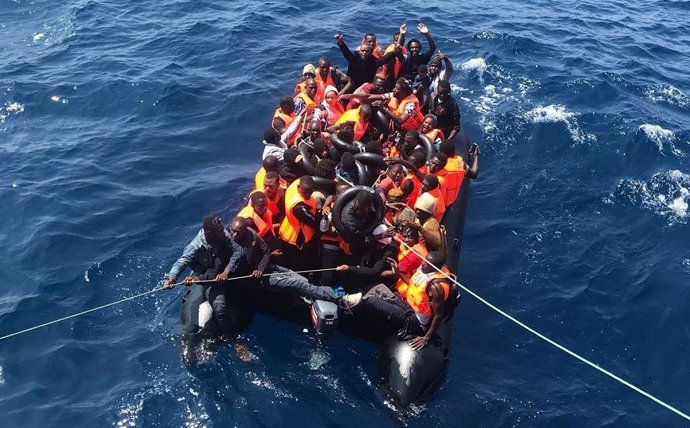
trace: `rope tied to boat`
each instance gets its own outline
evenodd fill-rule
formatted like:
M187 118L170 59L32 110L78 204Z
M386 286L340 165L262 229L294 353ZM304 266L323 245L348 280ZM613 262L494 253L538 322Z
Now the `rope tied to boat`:
M16 336L51 325L75 318L116 305L150 295L162 290L167 290L161 286L157 286L156 288L106 304L99 306L54 320L38 325L21 330L0 337L0 341ZM337 268L325 268L321 269L316 269L296 271L281 272L269 273L261 276L285 275L322 272L329 271L333 271ZM211 280L198 280L186 285L202 284L216 282L214 278ZM247 275L229 278L225 281L231 281L252 278L252 275ZM184 281L173 284L169 289L179 285L183 285Z
M690 421L690 415L687 414L667 403L607 370L593 362L551 339L525 324L480 296L480 295L468 288L433 264L426 261L426 258L396 236L394 239L403 245L409 250L413 252L440 274L482 303L524 329L555 347L613 379L653 401L689 421ZM392 226L387 220L388 226Z

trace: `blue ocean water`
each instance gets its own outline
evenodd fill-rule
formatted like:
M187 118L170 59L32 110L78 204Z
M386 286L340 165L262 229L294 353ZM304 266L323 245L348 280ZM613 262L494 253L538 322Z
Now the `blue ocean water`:
M459 276L464 284L538 330L685 411L690 411L690 375L686 363L690 338L690 230L690 77L690 3L683 1L419 1L267 2L179 1L151 2L83 0L68 2L0 2L0 282L0 335L152 289L199 227L202 218L212 212L231 217L248 190L261 153L260 137L280 96L289 93L304 64L324 53L345 68L331 35L340 30L352 46L364 32L373 31L385 42L402 21L427 23L439 47L454 63L453 87L470 137L481 146L481 172L471 189ZM373 344L344 335L321 340L302 326L259 315L241 338L255 359L243 363L229 345L190 371L181 363L175 342L181 289L121 305L0 342L0 412L3 426L337 426L683 426L684 420L546 344L466 295L455 317L453 353L447 381L433 398L401 415L379 392Z

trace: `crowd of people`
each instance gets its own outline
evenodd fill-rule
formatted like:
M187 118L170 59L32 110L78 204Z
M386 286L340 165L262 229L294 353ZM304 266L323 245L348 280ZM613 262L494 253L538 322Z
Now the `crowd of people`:
M477 145L470 146L466 158L456 151L455 137L463 132L457 103L453 97L449 81L453 68L450 59L439 53L427 26L421 23L416 27L429 45L424 53L421 40L413 38L404 43L409 30L402 23L387 46L379 45L375 33L366 33L353 53L340 33L334 37L348 67L344 73L325 56L305 65L291 95L282 96L263 136L263 157L247 202L225 228L221 217L208 216L194 239L189 243L163 282L170 289L188 266L193 272L182 283L202 287L221 328L228 325L227 290L233 277L251 276L254 286L288 290L308 298L334 302L358 315L377 318L408 335L412 348L421 349L431 341L445 314L452 283L445 262L447 247L443 218L447 208L457 199L464 179L478 177L479 157ZM300 275L293 271L321 270L320 274ZM339 293L334 287L342 287L347 294Z

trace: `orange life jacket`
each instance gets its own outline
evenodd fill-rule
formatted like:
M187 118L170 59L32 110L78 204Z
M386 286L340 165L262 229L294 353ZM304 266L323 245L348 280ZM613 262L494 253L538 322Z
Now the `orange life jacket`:
M264 180L266 175L266 171L262 166L257 172L255 176L255 187L254 191L261 190L259 191L264 191ZM287 188L287 183L285 179L279 176L279 188L283 189ZM278 199L282 194L278 191ZM252 191L250 194L254 192Z
M360 107L345 111L341 117L337 120L335 124L338 125L342 124L346 122L355 122L354 131L354 138L359 141L361 140L368 128L368 123L362 120L360 116Z
M272 199L266 194L266 204L268 209L271 213L273 219L278 220L278 216L280 215L281 211L279 204L284 193L284 190L281 188L279 188L276 193L275 197Z
M409 207L413 209L416 201L420 194L421 186L421 181L417 177L417 176L410 172L407 175L404 180L410 180L413 184L413 189L408 197L406 202Z
M402 262L409 254L413 252L420 258L419 265L414 267L413 272L423 264L425 258L428 254L428 251L424 245L420 241L410 249L402 243L399 243L398 262ZM397 280L396 287L399 293L404 296L404 294L408 288L408 284L401 279Z
M268 234L273 234L273 229L272 216L271 211L267 209L263 217L259 215L249 203L236 216L244 218L251 219L258 230L255 230L259 236L263 238Z
M381 69L384 76L386 80L395 81L400 77L402 70L403 65L401 61L396 57L394 60L392 68L389 64L384 64ZM386 48L383 56L394 50L396 44L391 44ZM406 49L402 48L403 55L406 55ZM392 79L390 75L391 71L393 74Z
M275 118L280 118L284 122L286 127L289 127L290 125L294 120L296 116L294 112L290 114L289 115L283 112L281 108L279 108L275 110L272 120L272 126L273 124L273 120L277 119Z
M328 71L326 79L324 80L321 75L320 70L317 73L314 79L317 85L317 91L314 99L315 103L320 104L325 98L325 88L330 85L338 89L338 86L332 77L333 71L332 66Z
M432 143L436 143L439 138L442 142L445 138L443 131L437 128L433 128L432 130L424 134L423 135L427 136Z
M443 196L443 198L446 207L450 206L448 190L448 172L445 167L440 170L435 172L434 175L438 178L440 191Z
M293 209L297 204L302 203L308 206L311 213L316 215L316 203L313 197L306 199L299 193L298 188L300 179L297 179L289 186L285 193L285 217L282 222L279 229L279 237L284 241L292 245L297 246L298 237L301 231L304 238L302 246L310 241L315 234L315 230L309 226L301 223L293 214Z
M418 99L415 94L410 94L398 103L398 100L394 97L389 100L388 107L395 112L398 116L402 116L405 112L405 108L407 104L412 103L415 105L415 114L409 116L405 122L399 127L404 131L417 130L421 125L423 121L423 117Z
M304 92L302 92L298 94L293 98L296 102L297 99L301 99L304 103L307 109L307 116L308 116L313 113L314 110L317 105L317 103L312 99Z
M435 198L435 207L434 211L432 215L440 224L444 214L446 210L446 207L442 192L441 191L440 186L426 193L428 193Z
M446 203L448 207L456 200L465 175L464 164L464 159L460 156L457 155L449 158L445 168L447 172L446 179Z
M441 286L443 293L443 301L447 300L450 294L450 286L449 279L445 276L450 274L446 266L440 268L445 274L440 273L435 270L430 273L424 273L420 267L410 279L410 284L405 284L408 286L400 294L415 312L421 323L425 326L429 323L433 315L428 293L428 286L434 281Z

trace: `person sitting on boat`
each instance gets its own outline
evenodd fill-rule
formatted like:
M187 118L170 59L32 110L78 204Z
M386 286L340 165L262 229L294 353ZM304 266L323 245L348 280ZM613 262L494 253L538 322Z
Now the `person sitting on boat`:
M393 188L388 192L385 205L386 209L385 217L387 222L397 228L405 223L414 223L417 219L416 215L413 209L408 206L404 201L405 198L402 189L398 188Z
M422 123L422 124L418 130L418 135L424 135L429 138L430 141L438 147L444 141L445 137L443 133L437 126L437 118L432 114L426 114Z
M279 161L283 161L283 154L288 148L288 142L291 138L298 130L306 113L306 111L299 113L290 125L285 128L278 130L272 127L266 130L263 135L263 143L265 146L262 156L262 160L271 155L276 157Z
M341 222L343 226L348 232L343 238L349 242L353 251L357 251L361 249L367 236L367 228L373 223L376 216L374 205L374 194L366 190L360 190L352 201L349 201L344 207L341 214Z
M340 162L336 168L336 174L348 182L354 184L359 182L359 178L357 170L356 163L354 157L354 153L346 152L341 155Z
M299 115L301 111L306 111L307 116L310 116L319 103L316 102L317 85L314 79L310 78L304 82L304 92L300 92L293 98L295 105L295 112Z
M337 231L333 223L333 219L332 210L339 195L350 187L348 184L340 182L336 185L336 191L335 195L326 198L323 209L323 214L319 228L321 234L320 238L321 242L321 268L335 268L347 260L352 256L349 243L343 239ZM321 273L319 281L320 285L330 286L334 284L334 271L326 271Z
M263 185L265 177L268 172L273 171L278 172L279 168L279 163L278 158L273 155L270 155L262 160L262 166L255 175L255 190L263 190Z
M275 110L272 120L272 127L278 130L290 126L296 116L295 110L295 106L293 98L289 96L285 96L280 98L279 104L279 108Z
M438 128L442 130L447 139L451 140L461 131L461 116L458 105L451 93L451 87L449 81L443 80L438 83L436 91L431 94L429 105L429 113L434 114L437 118Z
M343 297L343 302L357 313L364 312L375 316L399 331L402 338L413 336L408 342L413 350L423 349L428 343L434 339L436 332L446 314L445 301L449 298L451 289L450 273L445 265L445 256L439 252L433 251L426 256L425 261L411 276L404 275L400 270L397 261L391 258L389 262L393 270L400 279L402 286L398 287L397 294L382 284L375 286L360 298L358 295L347 295ZM438 272L434 266L438 267L443 273Z
M438 187L442 196L446 207L450 206L452 202L449 202L449 195L447 187L447 178L448 172L445 168L447 164L448 158L446 154L441 152L433 153L433 155L422 170L422 172L428 175L432 174L437 177L439 183Z
M354 89L350 77L337 68L332 67L329 58L322 56L318 59L317 68L317 73L315 77L315 80L318 86L317 91L317 99L324 100L329 85L336 90L336 95L348 93Z
M475 143L470 147L468 152L469 158L468 157L469 164L464 161L462 157L456 154L456 150L454 142L450 140L446 140L439 145L439 152L446 154L448 160L445 169L448 171L446 181L446 192L450 198L452 204L456 199L465 177L473 179L477 178L479 171L479 152L478 147Z
M428 106L430 94L428 87L431 82L431 78L428 77L428 69L426 64L419 65L417 75L411 85L413 92L419 101L421 108L423 114L428 111Z
M310 176L303 176L292 183L285 193L285 210L286 214L279 228L279 236L283 243L283 254L286 258L287 265L292 268L298 270L305 265L307 255L303 250L305 246L309 244L318 229L322 214L313 196L314 188L314 179Z
M372 81L378 68L382 65L387 63L393 59L395 54L394 52L387 53L378 59L372 56L373 49L369 45L365 44L360 45L355 55L344 42L342 34L336 33L334 37L344 57L348 64L348 69L346 74L351 78L353 86L357 88L366 83Z
M271 262L271 252L261 238L248 227L245 219L236 217L231 221L229 231L235 241L241 245L245 254L246 268L252 277L260 281L261 285L268 288L289 290L307 298L329 301L335 303L340 303L341 299L331 287L322 287L311 284L302 276L282 266Z
M272 213L268 208L266 201L266 194L262 191L255 191L250 195L248 205L241 209L236 217L246 219L248 224L267 244L273 251L280 248L279 242L276 237L274 231L274 226L275 222L272 217Z
M447 251L446 242L446 235L445 228L434 218L433 213L435 210L436 201L434 197L427 193L420 196L415 203L414 208L416 218L416 222L404 223L402 224L413 227L419 231L424 241L426 246L429 251L438 251L445 255Z
M236 273L242 259L243 253L241 246L236 243L225 229L221 218L216 216L209 216L204 219L202 228L195 237L185 248L181 256L172 267L163 284L163 288L172 288L176 282L179 275L189 266L192 270L192 274L184 279L184 284L190 286L198 281L223 280ZM226 299L224 285L214 282L201 284L206 299L212 306L215 318L224 334L231 334L230 328L229 315L226 308Z
M385 177L376 185L376 190L380 193L384 200L386 200L388 194L392 189L401 187L402 181L405 177L405 173L402 165L398 164L393 164L387 169Z
M392 92L378 95L372 94L353 94L343 95L342 98L348 99L355 98L359 98L362 103L370 103L380 101L379 109L391 122L394 128L403 132L418 129L424 119L419 101L414 94L409 82L404 77L397 80Z
M419 232L416 228L409 226L400 227L401 232L397 238L400 242L397 260L400 273L406 276L412 276L415 270L421 266L429 251L421 239Z
M306 64L303 68L302 74L299 80L294 89L293 98L302 92L306 92L305 82L310 79L314 79L316 76L316 70L313 64Z
M277 230L285 215L284 189L281 185L281 180L279 174L274 171L266 173L263 184L263 189L266 199L267 208L271 213L274 229Z
M426 193L432 196L435 202L435 208L432 214L437 221L441 222L446 210L446 207L443 194L440 186L438 177L432 174L425 176L421 183L420 196Z
M372 82L367 82L358 87L353 93L356 95L366 95L371 94L378 95L386 93L386 79L381 75L377 74L374 78ZM358 96L341 98L343 100L349 100L347 107L347 111L357 107L362 104ZM391 90L394 85L395 80L390 84Z
M439 82L443 80L449 81L453 74L453 65L449 58L439 51L429 62L427 68L429 77L432 79L428 89L431 94L436 91Z
M358 141L362 141L366 134L371 120L372 111L370 106L367 104L362 104L361 106L345 111L342 115L328 130L330 132L334 132L340 129L341 126L346 123L352 123L353 125L354 139Z
M356 266L344 264L337 267L337 272L346 272L355 277L359 288L366 289L372 285L382 283L392 285L395 283L396 277L388 260L397 258L398 247L393 241L391 236L394 232L393 228L389 231L387 226L381 224L374 229L371 233L371 239L367 239L367 245L362 254L359 265ZM349 241L351 245L354 241Z
M333 86L329 85L324 89L324 99L321 104L325 109L326 122L329 127L334 125L343 115L345 113L345 109L339 97L337 89Z
M362 40L361 45L365 45L369 46L372 50L372 56L377 59L383 56L383 51L379 46L377 42L377 38L376 34L372 32L369 32L364 35Z
M409 40L407 44L407 49L408 53L403 64L402 76L412 82L415 78L417 74L419 66L423 64L426 65L431 59L436 49L435 43L426 25L422 23L420 23L416 26L420 33L424 35L428 42L429 48L426 52L420 54L422 45L419 40L414 38Z
M285 180L288 184L292 183L297 179L307 174L307 173L303 166L302 157L297 147L291 147L285 151L283 155L284 158L279 171L281 178Z

